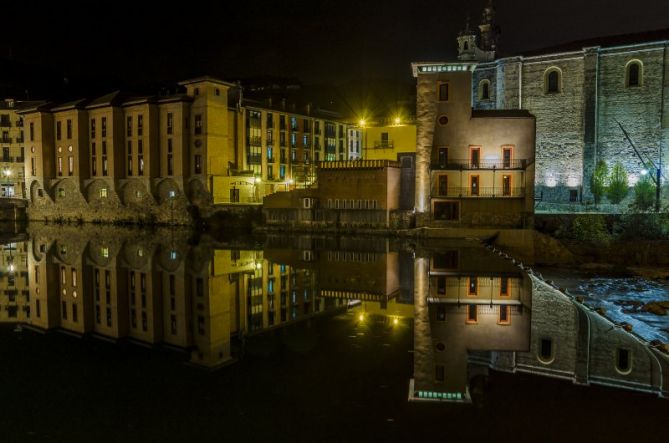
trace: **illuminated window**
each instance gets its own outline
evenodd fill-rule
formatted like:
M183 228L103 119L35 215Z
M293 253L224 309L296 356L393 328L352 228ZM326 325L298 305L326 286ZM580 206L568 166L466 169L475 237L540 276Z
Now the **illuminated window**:
M473 276L470 276L468 280L468 295L477 295L478 291L478 281L477 277Z
M194 131L195 135L199 135L202 134L202 115L197 113L194 117Z
M101 253L102 257L107 258L109 257L109 248L105 247L102 247L101 249Z

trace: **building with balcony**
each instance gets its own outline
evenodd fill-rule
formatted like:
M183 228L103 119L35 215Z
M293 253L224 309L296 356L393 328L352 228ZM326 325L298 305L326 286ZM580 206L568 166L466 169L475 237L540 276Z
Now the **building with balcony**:
M534 174L535 118L525 110L493 111L473 110L471 104L471 81L475 64L467 62L446 63L412 63L414 75L417 79L417 107L418 113L416 155L416 222L418 226L526 227L532 224L534 201Z
M25 135L23 117L17 112L26 107L32 105L36 102L17 101L13 99L0 100L0 145L2 152L0 158L0 198L8 198L23 199L27 197L24 178L25 174L24 166L25 156Z
M241 86L208 77L203 77L180 82L183 93L166 96L131 96L119 91L98 98L77 100L67 103L28 103L15 112L27 129L28 156L19 158L25 166L29 203L28 216L33 220L60 218L90 221L144 219L161 222L188 223L188 206L209 209L218 204L260 204L264 195L291 188L311 186L315 180L315 164L346 155L346 126L334 114L308 106L300 111L284 103L262 103L243 99ZM20 173L7 172L11 177Z

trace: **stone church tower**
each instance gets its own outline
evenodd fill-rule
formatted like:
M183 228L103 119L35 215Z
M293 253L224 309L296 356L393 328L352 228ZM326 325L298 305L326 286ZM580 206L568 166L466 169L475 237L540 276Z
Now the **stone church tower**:
M467 19L465 30L461 31L457 39L458 43L458 59L464 61L491 61L495 59L498 38L500 33L495 21L495 9L491 0L489 0L482 14L482 20L478 31L471 29L469 17Z

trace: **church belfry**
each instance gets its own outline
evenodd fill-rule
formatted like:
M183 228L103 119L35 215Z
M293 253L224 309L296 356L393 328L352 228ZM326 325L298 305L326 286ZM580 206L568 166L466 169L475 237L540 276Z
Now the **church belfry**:
M465 29L461 31L457 39L458 43L458 60L476 60L477 36L477 32L471 29L470 28L470 21L468 15L467 19Z
M481 24L479 26L481 39L480 40L480 49L484 51L496 51L497 47L500 30L495 21L496 10L492 0L488 0L487 4L483 11Z

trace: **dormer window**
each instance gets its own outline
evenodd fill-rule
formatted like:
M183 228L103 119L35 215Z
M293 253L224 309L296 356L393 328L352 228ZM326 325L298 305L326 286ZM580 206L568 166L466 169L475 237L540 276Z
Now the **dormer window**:
M558 68L554 67L547 70L545 74L545 93L557 93L561 92L561 72Z
M626 87L637 87L642 85L642 79L643 67L642 63L638 60L633 60L628 63L626 67L625 84Z

